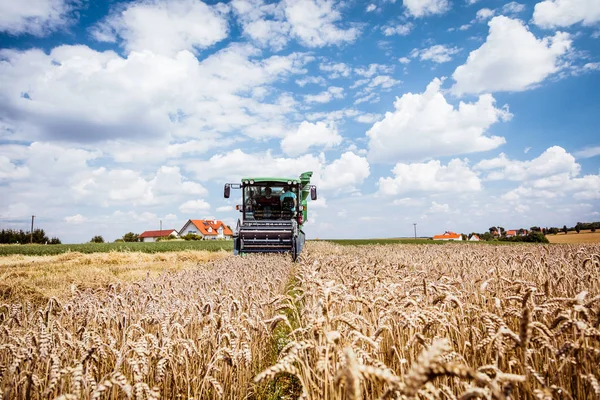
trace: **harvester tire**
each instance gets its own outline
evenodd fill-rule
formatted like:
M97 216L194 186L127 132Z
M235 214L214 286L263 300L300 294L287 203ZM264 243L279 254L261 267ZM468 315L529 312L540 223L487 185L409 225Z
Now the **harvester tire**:
M297 262L298 260L298 256L297 241L295 237L292 242L292 260L293 262Z

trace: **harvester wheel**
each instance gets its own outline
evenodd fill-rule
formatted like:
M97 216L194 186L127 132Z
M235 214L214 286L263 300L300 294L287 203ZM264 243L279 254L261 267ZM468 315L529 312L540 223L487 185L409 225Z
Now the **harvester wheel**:
M298 256L297 241L295 237L292 242L292 260L293 262L297 262Z

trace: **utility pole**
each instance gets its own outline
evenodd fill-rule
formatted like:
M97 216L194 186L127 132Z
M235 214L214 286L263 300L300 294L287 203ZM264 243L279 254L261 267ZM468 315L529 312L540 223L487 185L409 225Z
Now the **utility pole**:
M414 231L415 239L417 238L417 234L416 229L417 223L413 223L414 227Z
M34 243L33 242L33 234L34 224L34 220L35 216L33 214L32 217L31 223L30 240L30 244Z

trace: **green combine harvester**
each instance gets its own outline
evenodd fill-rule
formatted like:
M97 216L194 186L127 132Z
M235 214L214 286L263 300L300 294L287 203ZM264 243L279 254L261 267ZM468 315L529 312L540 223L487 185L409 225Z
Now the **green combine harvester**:
M238 220L236 229L234 233L234 254L257 253L275 253L290 252L294 262L302 250L305 240L303 226L307 219L307 201L310 194L311 201L317 199L316 186L310 184L312 171L302 173L299 178L243 178L241 184L235 183L226 183L224 189L224 198L230 198L230 189L242 189L242 204L235 207L242 213L242 217Z

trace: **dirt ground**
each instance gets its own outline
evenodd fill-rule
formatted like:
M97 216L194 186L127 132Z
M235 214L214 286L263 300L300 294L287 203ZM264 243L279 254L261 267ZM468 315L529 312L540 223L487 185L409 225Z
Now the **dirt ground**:
M573 231L566 234L560 233L553 235L548 235L546 236L551 243L567 243L571 244L584 243L600 243L600 232L598 231L593 233L589 230L583 230L579 233Z

